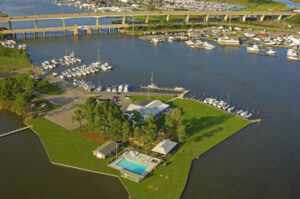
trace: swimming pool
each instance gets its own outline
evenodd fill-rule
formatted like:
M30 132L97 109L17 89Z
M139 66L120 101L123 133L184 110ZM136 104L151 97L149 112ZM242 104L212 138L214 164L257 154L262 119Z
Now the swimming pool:
M147 168L147 167L138 163L127 159L128 158L124 158L122 159L117 163L116 164L116 165L125 169L141 175Z

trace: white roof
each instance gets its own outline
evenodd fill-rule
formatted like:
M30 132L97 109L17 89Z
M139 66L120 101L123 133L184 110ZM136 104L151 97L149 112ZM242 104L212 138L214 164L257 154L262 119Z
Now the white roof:
M155 100L151 102L144 106L137 104L130 104L128 108L127 107L127 111L134 111L134 110L139 112L142 116L145 119L149 117L150 117L150 115L154 116L160 113L169 107L169 105L164 103L159 100Z
M153 152L159 153L165 155L169 153L177 144L177 143L172 141L168 139L165 139L163 140L152 149Z

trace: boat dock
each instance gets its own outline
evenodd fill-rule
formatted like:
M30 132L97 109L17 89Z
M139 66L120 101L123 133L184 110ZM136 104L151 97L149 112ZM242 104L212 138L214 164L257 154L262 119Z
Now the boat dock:
M173 88L168 88L154 87L144 86L142 84L140 88L142 89L153 90L165 91L176 92L184 92L188 90L183 89L181 90Z
M13 134L27 129L32 128L29 126L27 126L22 128L14 130L13 130L3 134L0 134L0 138Z

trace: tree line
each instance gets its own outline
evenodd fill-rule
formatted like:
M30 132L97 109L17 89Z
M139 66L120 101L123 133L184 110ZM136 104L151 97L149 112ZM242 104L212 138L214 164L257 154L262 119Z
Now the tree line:
M107 137L107 136L113 139L122 141L124 143L130 141L130 138L135 140L141 144L143 144L148 150L151 149L152 144L158 136L158 128L152 115L144 120L140 113L134 110L130 121L124 113L123 113L118 105L112 102L103 102L97 103L94 97L89 97L84 105L78 105L72 117L72 122L78 122L81 128L83 121L86 121L86 126L88 130L92 133L97 134L102 138ZM176 108L166 117L164 127L168 132L169 137L171 137L183 143L186 137L184 126L182 123L181 109Z
M2 107L2 109L7 108L11 109L15 112L19 114L23 113L33 97L34 97L33 92L35 88L35 82L32 78L32 73L21 73L23 74L19 74L12 76L4 77L0 82L0 99Z
M0 56L4 56L5 57L21 59L25 61L26 63L30 63L31 61L29 54L25 51L21 51L13 48L10 48L0 45Z

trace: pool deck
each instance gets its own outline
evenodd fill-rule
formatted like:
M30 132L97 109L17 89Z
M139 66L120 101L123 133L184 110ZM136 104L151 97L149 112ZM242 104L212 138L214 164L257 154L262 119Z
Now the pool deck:
M125 152L122 154L116 159L111 163L108 166L121 171L125 168L123 168L117 165L118 162L124 158L125 158L131 161L138 163L147 167L145 171L141 174L136 174L139 175L143 178L148 174L156 167L158 166L158 165L161 161L160 159L149 156L145 154L140 153L132 150L128 150L130 151ZM153 161L154 159L154 163Z

